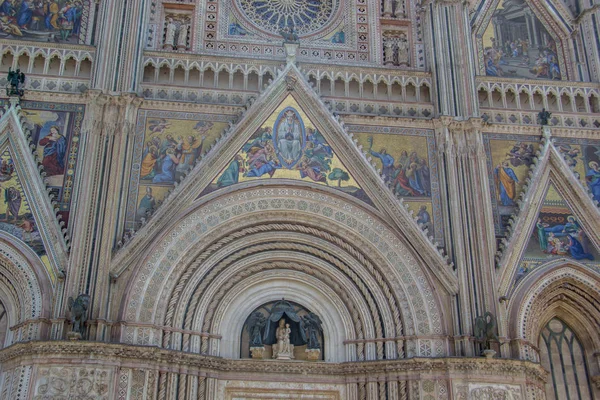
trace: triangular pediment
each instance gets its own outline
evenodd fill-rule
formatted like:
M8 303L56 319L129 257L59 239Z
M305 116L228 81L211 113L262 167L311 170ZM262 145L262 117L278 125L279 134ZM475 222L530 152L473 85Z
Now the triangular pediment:
M30 248L35 252L44 266L52 283L55 284L59 276L66 267L68 258L67 246L44 182L28 143L28 133L22 126L18 108L13 107L8 110L0 121L0 195L3 200L0 204L0 229Z
M502 256L499 261L500 293L507 296L520 281L526 277L530 272L547 264L552 264L561 259L570 260L587 266L600 273L600 239L598 235L600 231L600 214L591 197L582 184L573 174L560 151L550 140L546 139L539 159L531 175L531 179L520 203L520 212L512 224L512 235L505 243Z
M207 188L199 196L236 184L263 179L286 179L303 181L331 187L351 195L372 205L371 199L365 194L360 185L335 153L331 146L290 93L241 148L224 169L220 171Z
M578 262L600 271L600 253L594 244L589 240L589 236L567 203L558 192L555 186L550 183L538 214L535 227L529 236L529 240L519 263L517 272L515 276L515 284L531 272L542 265L562 258Z
M360 199L365 206L389 222L403 236L411 239L410 244L450 292L456 289L456 279L447 261L417 224L405 206L387 186L376 167L370 163L371 156L364 153L346 132L343 124L322 101L295 65L289 63L273 82L267 87L233 126L225 132L182 182L171 193L146 224L129 239L113 260L113 273L118 274L127 269L155 238L164 233L166 226L175 222L182 211L203 200L202 195L212 191L211 198L218 195L218 190L231 190L236 185L262 179L285 179L291 184L296 181L326 190L346 193ZM264 144L252 147L254 141L260 142L260 136L266 132L266 128L270 128L269 139L273 148L264 163L253 163L253 152L264 149ZM297 121L299 126L304 125L304 131L285 133L282 123L288 110L293 121ZM257 171L270 160L272 165ZM229 176L223 176L231 168ZM251 173L252 168L258 170Z

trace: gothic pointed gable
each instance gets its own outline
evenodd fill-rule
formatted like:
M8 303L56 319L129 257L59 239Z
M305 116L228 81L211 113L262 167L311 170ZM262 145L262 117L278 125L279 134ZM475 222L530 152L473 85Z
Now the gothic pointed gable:
M600 253L594 244L589 240L588 235L576 216L552 183L550 183L536 220L535 228L531 233L523 255L519 263L515 279L515 284L533 270L544 264L560 258L576 261L600 272Z
M285 173L274 170L273 177L277 173L288 179L298 179L321 186L331 186L338 190L360 191L360 198L367 199L391 225L405 238L410 238L409 243L431 268L432 273L452 292L456 287L456 279L447 261L419 227L407 210L388 188L379 174L344 130L344 124L335 117L314 91L295 65L289 63L232 128L225 133L194 168L183 182L177 186L149 221L113 259L113 272L118 274L126 270L127 266L135 262L135 256L150 244L166 228L165 224L171 224L181 212L193 206L194 202L203 202L199 197L209 191L219 189L219 183L231 183L223 175L230 166L239 182L258 172L240 172L240 168L249 167L250 155L243 149L249 146L268 125L281 125L281 120L288 111L305 124L303 135L314 133L305 131L307 126L320 134L310 140L303 136L298 150L293 135L286 139L285 131L277 132L270 130L274 151L271 155L273 167L286 165ZM306 154L306 144L309 140L314 146L330 147L325 152L331 151L331 156L322 157L319 168L312 168Z
M27 137L28 133L22 126L18 108L13 106L5 114L0 121L0 185L1 189L0 216L0 229L11 235L15 240L23 243L32 249L40 259L44 265L52 283L55 284L61 272L67 266L68 249L53 207L46 191L46 187L30 148Z
M599 231L600 227L600 214L580 181L575 178L555 145L546 138L540 158L533 171L529 185L523 196L520 213L512 225L512 235L505 245L499 265L500 293L506 295L532 270L562 258L583 264L600 273Z
M360 199L371 205L374 204L361 188L359 184L333 150L330 144L316 127L315 123L309 119L292 95L288 95L257 131L249 139L227 165L203 192L201 196L216 190L240 183L261 179L290 179L314 183L331 187Z

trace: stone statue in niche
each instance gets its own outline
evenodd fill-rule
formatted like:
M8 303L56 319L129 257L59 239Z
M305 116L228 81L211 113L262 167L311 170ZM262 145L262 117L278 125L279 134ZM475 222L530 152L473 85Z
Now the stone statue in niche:
M398 64L401 66L408 66L409 64L409 44L406 36L403 32L399 37L398 44Z
M395 1L395 5L394 16L397 18L405 18L406 16L404 12L404 4L403 0L397 0Z
M245 342L241 345L243 353L249 350L249 355L254 359L272 358L282 360L298 359L315 361L323 359L323 331L321 319L315 314L301 306L282 299L281 301L274 301L263 305L253 311L246 320L242 334Z
M255 311L251 316L248 322L247 329L249 334L250 340L250 347L263 347L262 332L267 322L267 320L263 314L259 311Z
M283 360L287 360L294 359L294 346L290 342L290 334L291 332L290 325L285 323L285 319L282 318L279 322L279 326L276 330L276 336L277 342L273 346L272 351L274 359Z
M90 296L86 294L81 294L75 299L69 296L68 302L68 306L70 313L70 322L72 326L71 332L68 333L68 337L72 340L80 340L85 332L85 323L87 320L87 313L90 301Z
M168 49L173 49L173 48L175 44L175 37L177 29L177 27L173 20L173 18L168 18L165 25L165 32L163 48Z
M187 50L188 46L188 35L189 25L184 23L182 23L179 28L178 38L177 43L177 49L180 50Z
M300 323L302 336L303 340L307 343L307 347L305 351L308 360L314 361L320 358L321 349L320 348L319 335L322 331L322 323L319 317L311 312L304 316L303 316Z
M496 331L497 322L495 316L489 311L475 318L474 325L474 332L475 340L481 344L483 348L482 354L488 358L492 357L497 353L491 349L491 342L493 341L498 342L499 340Z
M388 38L384 43L384 57L385 59L384 64L390 66L395 64L394 61L394 46L391 40Z
M303 334L303 338L307 343L307 349L320 349L319 334L322 330L322 322L318 316L311 312L302 317L301 324L301 329Z

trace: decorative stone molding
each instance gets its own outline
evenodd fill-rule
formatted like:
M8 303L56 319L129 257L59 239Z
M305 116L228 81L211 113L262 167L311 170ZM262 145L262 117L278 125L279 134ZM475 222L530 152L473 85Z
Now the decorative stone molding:
M526 377L533 382L544 383L547 378L547 373L540 365L526 361L496 359L490 360L482 358L415 358L403 360L343 363L308 363L271 360L269 362L249 360L231 360L197 354L167 350L154 347L88 342L53 341L49 342L18 343L0 351L0 361L3 365L10 366L21 362L26 359L54 358L68 364L70 359L81 365L81 358L115 360L123 366L150 365L176 365L180 368L186 367L191 371L207 368L216 372L263 373L323 375L374 374L385 372L391 375L406 377L437 371L461 375L468 375L473 379L478 375L482 379L491 379L495 376L522 379Z

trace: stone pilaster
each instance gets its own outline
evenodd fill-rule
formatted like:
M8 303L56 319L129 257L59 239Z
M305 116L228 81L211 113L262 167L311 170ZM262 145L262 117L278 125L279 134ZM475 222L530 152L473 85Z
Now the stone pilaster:
M594 33L600 31L600 5L596 5L583 11L578 17L576 21L578 27L571 34L574 42L582 44L575 47L576 72L574 78L596 82L600 82L600 49L598 45L598 39Z
M100 3L99 13L96 31L97 54L92 83L93 88L111 92L136 92L139 80L142 76L141 72L143 68L141 64L147 29L148 0L107 0Z
M489 201L489 187L486 171L486 158L483 146L480 120L457 121L450 118L441 118L436 124L439 163L442 167L442 179L447 191L444 196L444 212L447 222L448 234L454 239L449 242L448 252L456 267L460 289L456 299L454 325L456 341L455 351L458 356L474 356L477 348L472 339L474 318L488 311L496 315L496 292L494 278L494 270L495 240L493 228L493 218Z
M135 119L141 99L134 95L112 96L103 95L98 90L90 93L90 104L84 125L83 142L85 149L85 163L80 181L80 190L77 195L78 201L82 206L77 208L75 229L72 233L72 252L65 293L65 298L83 293L89 294L92 298L92 304L90 318L98 321L90 327L89 340L105 340L107 333L103 327L108 316L107 304L109 296L109 268L112 252L116 238L122 233L122 219L118 215L125 209L126 191L128 176L122 171L130 171L131 151Z
M475 81L476 68L472 41L467 39L471 37L467 2L452 0L443 1L439 0L431 0L420 10L423 14L428 52L428 61L431 69L434 82L434 88L433 99L437 106L438 115L469 117L479 115Z

